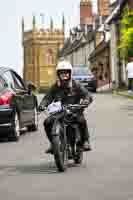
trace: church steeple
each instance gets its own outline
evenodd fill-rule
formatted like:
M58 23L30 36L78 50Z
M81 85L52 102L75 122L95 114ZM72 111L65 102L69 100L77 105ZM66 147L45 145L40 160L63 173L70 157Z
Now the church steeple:
M65 18L63 13L62 18L62 29L64 33L65 31Z
M22 27L22 35L24 32L24 27L25 29L24 21L24 17L22 17L22 25L21 23Z
M54 27L54 26L52 17L51 16L50 23L50 28L52 32Z
M33 30L37 29L36 28L36 18L34 14L33 17L32 22Z

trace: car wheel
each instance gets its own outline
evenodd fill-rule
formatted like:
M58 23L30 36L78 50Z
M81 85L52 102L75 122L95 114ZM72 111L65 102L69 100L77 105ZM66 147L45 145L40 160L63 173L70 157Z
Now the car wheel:
M27 129L28 127L28 131L37 131L38 129L38 117L37 108L35 108L34 111L34 123L33 124L28 126Z
M19 117L17 113L15 113L14 120L11 132L11 135L10 139L14 141L18 141L20 137L20 122Z
M97 89L95 88L93 88L93 92L96 93L97 91Z

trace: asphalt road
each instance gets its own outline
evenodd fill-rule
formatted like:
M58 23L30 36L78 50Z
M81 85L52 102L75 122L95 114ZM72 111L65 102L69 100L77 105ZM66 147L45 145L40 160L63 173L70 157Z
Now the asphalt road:
M88 153L84 153L84 160L82 166L76 166L72 163L70 163L67 172L63 173L58 173L54 164L52 156L44 154L44 152L48 145L48 142L45 136L42 125L43 121L43 115L40 116L39 125L39 131L28 133L27 132L22 135L18 143L12 142L0 142L0 200L69 200L133 200L133 118L133 101L122 97L114 96L107 94L97 94L96 97L95 102L91 105L86 113L86 117L88 118L88 124L91 136L91 142L93 151Z

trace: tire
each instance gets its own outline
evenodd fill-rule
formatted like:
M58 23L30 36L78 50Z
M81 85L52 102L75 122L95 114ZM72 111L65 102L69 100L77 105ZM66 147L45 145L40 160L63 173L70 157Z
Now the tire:
M64 172L66 170L67 166L67 161L66 163L67 159L67 152L65 148L63 148L65 147L61 148L61 143L60 138L59 136L55 136L54 135L52 144L54 156L55 162L59 172Z
M77 154L74 159L75 164L81 164L83 160L83 150L79 147L77 147L77 153L75 154Z
M35 108L34 111L34 123L31 125L27 126L27 128L29 132L33 131L37 131L38 129L38 119L37 108Z
M17 112L16 111L14 118L13 126L12 126L10 138L11 141L18 141L20 137L20 122L19 117Z

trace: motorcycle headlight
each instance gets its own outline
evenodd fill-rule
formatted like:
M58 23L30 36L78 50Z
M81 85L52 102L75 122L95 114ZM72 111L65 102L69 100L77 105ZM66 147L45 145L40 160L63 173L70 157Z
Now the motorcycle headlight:
M68 109L66 110L67 114L71 114L71 111Z

